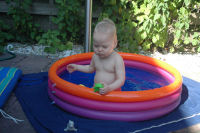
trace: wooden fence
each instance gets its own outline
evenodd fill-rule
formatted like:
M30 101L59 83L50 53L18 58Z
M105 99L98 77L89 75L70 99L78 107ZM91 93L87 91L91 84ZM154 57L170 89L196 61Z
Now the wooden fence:
M54 0L49 0L49 2L47 3L42 2L44 3L34 2L33 2L31 7L27 12L31 14L40 15L47 15L49 16L56 15L58 11L54 3ZM4 1L0 1L0 12L1 12L5 13L8 12L9 6L11 6L9 5ZM13 2L9 4L12 4L10 5L15 4Z
M31 8L28 9L27 12L33 15L34 21L39 24L42 29L46 31L49 29L55 29L56 27L56 25L52 23L51 19L53 15L54 16L57 15L58 11L58 10L55 5L54 0L49 0L45 2L44 1L42 2L35 2L35 0L32 4ZM9 8L9 6L13 4L13 5L16 3L10 2L12 3L8 4L3 0L4 1L0 1L0 16L1 20L3 15L4 17L2 18L4 19L6 18L7 21L10 21L5 17L6 16L5 14L8 12Z
M41 28L45 30L51 29L55 29L56 27L56 25L52 23L51 18L53 17L51 16L56 16L58 12L58 8L57 10L54 0L33 0L33 2L31 8L26 11L31 14L32 14L36 22L40 24ZM11 2L9 5L4 1L6 0L0 0L0 19L2 19L2 15L4 14L4 17L7 12L8 12L10 4L11 5L15 3ZM96 10L92 13L92 17L94 18L97 18L99 15L101 11L101 8L97 8L99 9L94 9ZM85 6L84 4L83 7Z
M58 11L58 9L56 8L54 0L33 0L33 2L31 8L27 10L28 13L33 14L34 17L37 23L38 22L41 26L41 28L45 30L52 29L56 28L55 23L54 25L51 21L51 17L57 15ZM0 0L0 18L1 20L2 13L7 13L10 5L9 5L4 1L6 0ZM200 25L200 13L195 13L191 15L192 23L190 24L195 25ZM97 18L99 14L101 11L100 7L99 9L95 9L92 14L93 18ZM13 4L15 3L11 3L9 4Z

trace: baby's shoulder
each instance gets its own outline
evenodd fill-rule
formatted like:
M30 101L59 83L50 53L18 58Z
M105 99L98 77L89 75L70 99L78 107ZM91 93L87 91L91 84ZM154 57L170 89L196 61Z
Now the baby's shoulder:
M115 60L119 61L123 60L122 56L118 53L116 52L115 51L114 56Z

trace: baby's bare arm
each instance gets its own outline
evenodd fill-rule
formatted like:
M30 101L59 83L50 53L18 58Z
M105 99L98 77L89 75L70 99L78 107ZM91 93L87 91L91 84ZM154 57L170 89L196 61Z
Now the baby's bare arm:
M71 72L75 71L79 71L87 73L91 73L95 71L93 57L90 64L91 65L84 65L70 64L67 66L68 71Z
M124 62L121 56L119 55L116 60L115 70L116 74L116 79L113 83L109 85L109 87L111 90L109 91L112 91L116 89L120 88L124 85L125 79L125 71Z
M90 73L94 72L94 69L89 65L77 65L77 71L80 71L86 73Z

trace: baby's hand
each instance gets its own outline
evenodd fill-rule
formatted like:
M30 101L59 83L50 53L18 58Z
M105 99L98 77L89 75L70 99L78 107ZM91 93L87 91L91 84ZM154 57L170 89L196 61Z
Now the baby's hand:
M75 64L70 64L68 65L67 65L66 69L67 69L69 73L71 73L77 70L77 65Z
M99 94L103 95L107 94L110 90L109 91L109 86L107 84L103 83L101 83L105 86L103 88L99 88Z

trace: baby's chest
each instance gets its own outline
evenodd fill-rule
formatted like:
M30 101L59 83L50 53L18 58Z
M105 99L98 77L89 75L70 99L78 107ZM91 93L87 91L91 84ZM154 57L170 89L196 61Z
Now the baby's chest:
M108 62L104 63L100 62L96 62L98 63L95 63L96 70L99 71L103 71L113 73L115 70L115 66L114 62Z

